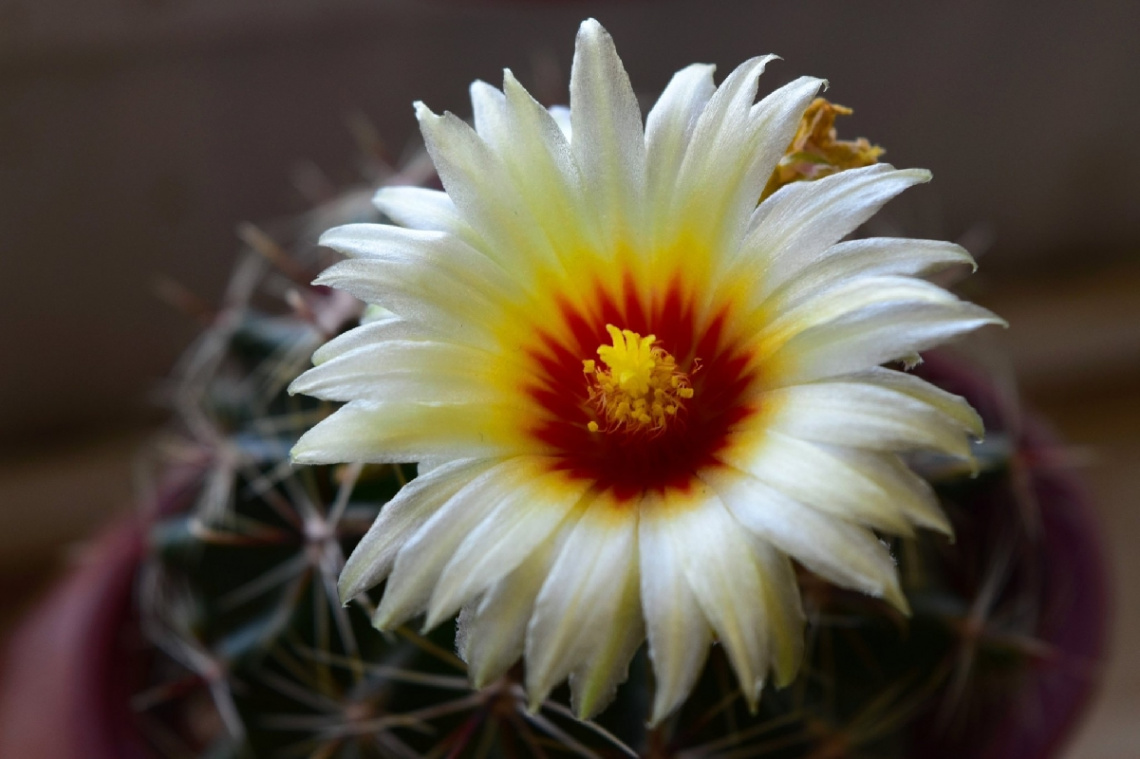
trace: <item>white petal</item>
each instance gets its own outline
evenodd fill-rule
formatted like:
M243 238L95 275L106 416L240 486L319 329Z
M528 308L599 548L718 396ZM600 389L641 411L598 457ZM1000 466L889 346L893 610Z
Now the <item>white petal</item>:
M481 598L463 608L459 616L456 645L459 652L468 665L468 675L474 687L481 688L505 674L523 653L527 627L533 611L535 600L571 527L564 526L534 550L524 562L490 588Z
M469 88L473 115L473 125L477 134L502 158L504 157L504 148L510 144L510 130L506 123L505 100L503 92L483 81L476 79Z
M317 350L313 355L313 364L319 365L345 353L370 345L391 340L426 340L434 336L433 332L415 323L404 320L394 315L387 315L365 323L331 339Z
M450 462L421 475L403 487L381 510L380 514L349 557L338 581L340 599L345 602L383 580L389 573L400 548L431 516L463 486L493 465L494 460L463 460Z
M832 446L828 449L830 453L845 461L853 468L858 469L885 491L892 494L898 507L910 522L918 526L937 531L949 536L953 534L952 527L929 483L912 471L896 454Z
M954 313L969 305L962 302L942 288L924 281L906 277L881 276L860 278L839 284L803 301L795 307L778 314L762 331L758 337L763 354L769 355L795 337L807 331L866 314L876 315L889 308L927 308L943 313ZM867 368L881 362L876 360L859 368Z
M510 362L484 350L442 341L387 340L362 346L341 354L304 373L290 385L289 393L303 393L326 400L341 401L361 400L436 403L492 403L507 404L518 401L521 387L505 385L502 379L504 366L510 366Z
M709 488L705 496L694 495L695 504L674 508L662 524L679 553L684 574L706 618L724 647L749 706L755 709L770 663L770 622L764 598L763 586L751 547L741 532L740 526Z
M701 112L716 89L712 79L715 66L708 64L693 64L675 74L647 116L646 131L647 155L647 198L650 209L660 209L660 214L665 214L670 206L679 170L687 149L689 141Z
M795 499L835 516L896 534L911 535L913 530L903 511L898 499L902 494L887 489L869 474L858 469L825 447L782 434L774 430L764 430L758 439L746 434L729 434L729 446L717 454L721 461L743 471Z
M572 131L570 113L569 107L562 105L552 105L548 109L552 117L568 142L572 137Z
M548 452L522 436L518 409L481 404L433 405L353 401L319 423L300 438L292 450L292 458L297 463L314 464L352 461L370 463L398 463L419 461L424 458L478 458L525 453L540 454Z
M644 637L638 592L637 508L620 508L608 500L596 501L571 530L537 598L526 641L526 681L531 707L536 708L559 681L573 673L572 696L577 714L587 716L603 706L626 671L630 656Z
M523 278L532 277L542 266L554 263L554 255L540 229L531 219L507 169L498 156L466 123L450 113L438 116L421 104L417 104L417 114L428 151L448 193L465 220L484 243L483 252Z
M804 331L788 340L769 360L780 369L772 380L781 385L809 382L864 370L885 362L900 360L987 325L1006 326L1004 320L985 309L969 303L956 300L952 302L917 301L871 310L854 318L838 319Z
M518 285L506 271L460 240L444 233L407 230L386 225L359 224L339 227L323 234L321 244L355 257L335 264L324 271L313 283L343 289L368 303L380 304L407 320L417 322L442 334L475 343L491 344L489 323L523 297Z
M971 454L965 428L954 418L910 395L880 386L848 381L832 381L792 386L765 392L759 401L773 409L766 422L772 428L809 441L884 451L920 449L936 450L968 460Z
M336 250L350 257L364 261L389 261L422 267L426 273L445 275L452 279L478 285L481 290L499 297L509 294L518 287L510 272L460 238L445 232L414 230L390 225L361 223L345 225L330 229L321 235L319 244Z
M452 614L461 606L515 569L561 525L579 502L591 483L585 479L571 480L561 471L535 474L532 479L501 500L499 505L470 530L448 560L430 601L426 626L431 627Z
M652 663L655 677L655 691L650 724L656 724L679 706L692 689L706 660L711 637L711 630L684 575L680 554L683 549L675 545L667 523L671 518L659 496L648 495L642 505L638 536L641 565L641 598L647 632L649 657Z
M508 69L504 74L505 110L506 125L509 131L504 149L504 158L535 220L542 228L550 244L572 272L576 272L575 259L585 251L597 251L600 247L600 238L593 214L588 211L582 190L582 178L570 144L547 109L543 108L522 86Z
M742 257L755 262L760 271L761 297L766 296L817 258L825 250L853 231L893 197L914 184L929 181L930 173L924 170L897 170L888 164L876 165L844 171L810 182L798 182L784 186L758 206L752 216L749 232L742 245Z
M871 383L906 394L935 408L948 417L953 419L965 430L978 439L982 438L984 431L983 420L964 398L948 392L914 375L881 367L875 367L865 372L849 375L844 378L855 381Z
M373 618L373 624L381 629L389 629L424 611L440 576L449 559L467 535L490 514L500 508L517 507L529 494L527 485L544 467L543 461L530 457L516 457L498 463L472 479L431 516L399 550L380 605Z
M772 667L774 671L777 687L785 687L794 680L803 657L805 618L795 571L788 557L761 539L750 541L764 589L764 598L771 635Z
M871 531L830 515L822 513L793 499L783 492L737 470L713 467L701 472L702 479L709 483L743 526L802 564L813 572L834 584L884 598L903 611L908 608L899 585L894 562L883 544Z
M415 323L420 329L438 336L450 336L458 342L492 347L496 344L491 322L502 315L504 303L479 291L466 282L458 282L446 276L433 277L421 266L404 262L348 260L335 264L324 271L314 283L344 290L365 302L378 303L398 314L403 320Z
M678 185L670 213L676 220L679 234L698 234L719 256L735 249L775 164L791 140L802 113L822 84L821 80L805 77L783 86L753 106L758 77L773 55L746 61L729 75L708 102L695 128L679 174Z
M768 303L772 309L782 310L795 306L802 300L837 284L862 276L924 276L952 265L975 265L969 253L960 246L949 242L895 238L868 238L839 243L828 248L815 259L786 280L785 284L769 296Z
M579 28L571 73L570 94L573 154L582 173L586 196L601 229L610 232L609 244L643 242L642 223L645 183L645 141L640 109L627 74L618 56L611 37L596 20L588 19Z
M610 620L610 635L603 648L592 652L578 663L568 676L571 692L571 706L578 719L591 719L614 699L617 689L628 677L629 663L645 639L645 627L639 601L639 585L636 556L634 557L625 576L616 578L622 595Z
M478 250L487 246L464 219L446 192L414 186L388 186L379 189L373 199L374 205L397 225L411 229L444 232L460 239Z

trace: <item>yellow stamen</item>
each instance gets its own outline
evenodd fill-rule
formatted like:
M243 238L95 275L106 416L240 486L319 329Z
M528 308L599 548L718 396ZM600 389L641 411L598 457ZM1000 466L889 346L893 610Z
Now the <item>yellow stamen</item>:
M642 336L629 330L620 330L613 325L605 325L613 344L600 346L597 350L603 369L593 360L583 360L583 371L590 386L590 398L607 431L659 431L664 429L668 420L674 417L683 406L682 400L692 398L694 393L686 374L677 367L674 357L662 348L655 346L656 335ZM586 427L593 433L603 428L597 421L590 421Z

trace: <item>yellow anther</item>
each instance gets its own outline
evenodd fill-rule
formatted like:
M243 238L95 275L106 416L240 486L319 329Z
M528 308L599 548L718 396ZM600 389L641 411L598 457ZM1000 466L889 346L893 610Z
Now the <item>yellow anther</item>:
M656 345L656 335L642 336L630 330L621 330L613 325L605 325L613 344L603 344L597 350L601 365L593 360L583 360L583 369L589 383L590 397L600 421L590 421L586 427L591 431L662 431L670 417L675 417L682 405L681 400L694 397L686 374L677 369L675 357Z

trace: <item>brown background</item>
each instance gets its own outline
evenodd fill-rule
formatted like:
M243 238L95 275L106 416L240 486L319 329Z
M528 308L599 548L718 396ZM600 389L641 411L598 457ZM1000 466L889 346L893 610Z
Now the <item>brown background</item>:
M577 22L596 15L614 35L636 87L651 98L680 66L696 60L718 62L722 74L749 55L775 51L786 59L764 76L768 88L805 72L831 79L830 99L857 108L841 129L883 144L896 165L932 168L936 181L894 204L879 224L888 232L958 239L982 257L983 271L968 284L969 293L1006 316L1014 328L977 348L1018 373L1030 399L1057 420L1097 495L1118 580L1117 650L1104 697L1072 757L1133 757L1139 752L1140 660L1126 641L1140 635L1140 609L1129 581L1140 576L1140 474L1140 149L1140 47L1135 40L1140 14L1128 1L784 2L438 3L358 0L0 0L0 465L0 585L8 621L56 565L60 549L130 502L133 452L163 414L148 398L196 327L154 295L154 278L168 275L209 301L218 298L234 257L236 224L298 212L324 190L359 180L359 151L350 125L370 121L397 155L413 136L412 99L466 115L466 86L476 76L496 83L506 65L550 100L562 99Z

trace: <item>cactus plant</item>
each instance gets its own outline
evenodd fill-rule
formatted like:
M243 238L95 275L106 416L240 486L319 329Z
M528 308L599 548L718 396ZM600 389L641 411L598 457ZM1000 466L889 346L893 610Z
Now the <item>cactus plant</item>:
M402 171L383 166L368 188L351 190L303 217L265 230L243 227L244 249L224 301L176 371L167 393L178 425L158 445L163 495L153 507L148 553L137 573L136 606L145 655L132 705L150 752L162 756L432 757L605 756L837 759L841 757L1044 756L1057 729L1023 730L1035 707L1058 724L1074 710L1049 699L1050 688L1084 686L1099 645L1094 616L1080 601L1099 586L1095 568L1084 575L1057 572L1058 541L1055 526L1081 497L1052 466L1047 434L1021 429L1009 403L990 390L987 381L934 356L918 372L969 398L985 417L988 439L975 447L979 473L937 456L915 457L910 463L931 481L957 538L928 534L888 540L912 614L909 618L882 600L832 586L799 566L796 574L808 621L804 662L790 686L765 689L754 710L739 693L727 656L716 646L684 706L650 728L655 674L643 645L612 705L591 722L574 718L565 685L537 705L528 704L521 663L482 690L471 687L456 647L464 625L376 632L369 622L379 591L342 607L336 585L343 562L386 502L418 474L413 464L293 466L288 454L301 434L334 411L332 404L286 393L319 345L372 314L347 295L309 284L331 259L315 242L320 231L345 222L382 220L368 201L376 184L433 181L419 158ZM804 124L817 163L835 152L834 116L846 111L819 101L809 113L828 113L825 125ZM773 177L765 196L785 182L810 180L849 168L839 164L805 173L792 161ZM881 150L860 141L855 165L875 162ZM1073 617L1083 613L1091 635L1073 637Z
M798 575L809 619L805 665L790 688L766 690L755 715L740 698L724 655L716 649L685 708L660 726L645 728L653 683L644 652L638 654L615 703L593 723L575 721L558 690L535 712L528 712L517 669L481 692L469 687L451 628L382 634L370 629L368 608L340 605L334 585L343 560L385 502L416 473L412 465L292 467L287 454L299 434L332 410L328 404L284 393L319 343L360 318L360 304L308 282L324 262L313 233L337 221L375 218L365 192L355 191L271 234L250 229L225 302L179 368L170 395L180 423L160 444L166 494L154 516L149 553L139 571L137 603L150 663L132 703L151 749L160 756L579 756L880 757L979 755L1023 708L1035 673L1043 667L1083 678L1082 665L1050 640L1048 630L1057 623L1058 574L1051 570L1041 508L1056 512L1055 493L1042 478L1049 471L1048 450L1027 450L985 382L934 358L925 369L932 379L969 395L987 417L988 441L977 449L982 472L976 477L944 460L919 461L954 524L957 540L923 535L891 544L914 615L906 619L881 601L823 583L804 569Z

